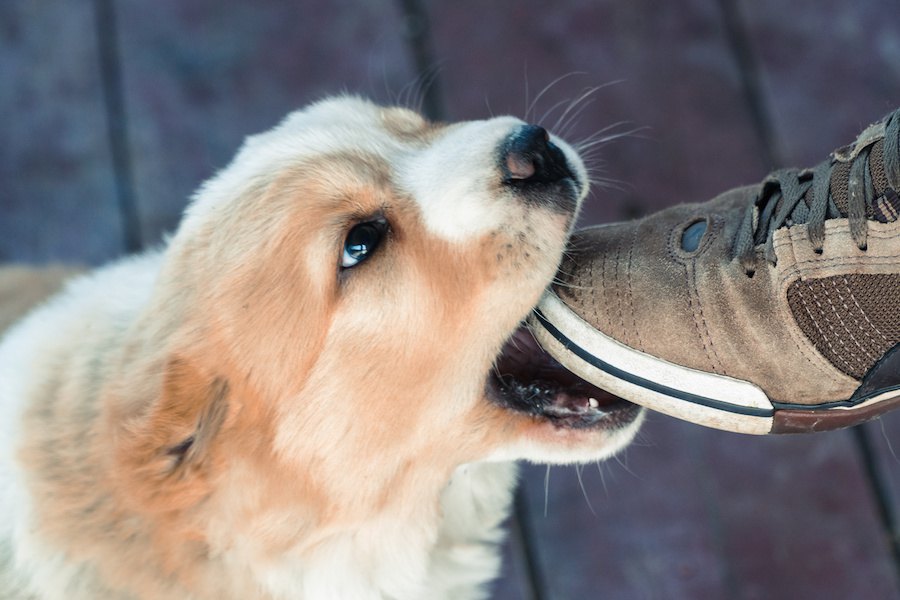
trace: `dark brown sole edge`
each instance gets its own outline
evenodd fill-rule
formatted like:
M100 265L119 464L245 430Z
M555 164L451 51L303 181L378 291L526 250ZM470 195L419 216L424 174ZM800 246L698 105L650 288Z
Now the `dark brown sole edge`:
M774 411L771 433L776 434L811 433L836 430L850 427L870 421L900 406L900 395L893 397L871 405L854 409L840 409L836 408L820 410L806 410L798 409L778 410Z

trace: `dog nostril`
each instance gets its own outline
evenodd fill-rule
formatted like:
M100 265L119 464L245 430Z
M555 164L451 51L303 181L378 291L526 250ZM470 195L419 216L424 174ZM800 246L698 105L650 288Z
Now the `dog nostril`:
M534 125L523 125L515 130L506 141L503 147L503 159L502 166L508 181L533 182L552 182L571 176L566 160L561 150L550 141L549 133L542 127Z
M506 161L506 165L510 179L514 179L523 180L531 177L536 173L536 168L534 160L526 154L511 151L507 156Z

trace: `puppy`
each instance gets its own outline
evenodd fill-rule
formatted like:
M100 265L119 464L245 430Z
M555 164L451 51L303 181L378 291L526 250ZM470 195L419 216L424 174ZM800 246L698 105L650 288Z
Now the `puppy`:
M514 488L516 459L557 463L601 460L629 442L641 421L639 408L607 396L554 365L520 325L554 276L588 182L582 161L567 144L511 117L447 125L428 122L411 111L346 97L321 102L291 115L271 131L248 139L232 163L199 190L166 246L83 276L8 331L0 345L0 597L51 599L460 599L485 597L484 585L498 572L498 545Z

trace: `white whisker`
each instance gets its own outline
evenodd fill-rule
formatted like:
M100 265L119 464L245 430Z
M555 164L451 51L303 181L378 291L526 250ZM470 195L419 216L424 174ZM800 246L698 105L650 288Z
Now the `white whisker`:
M597 461L596 464L598 473L599 473L604 490L605 493L608 499L609 497L609 491L606 480L605 474L603 470L601 461Z
M882 435L888 447L889 451L891 455L895 461L900 462L900 460L895 452L885 428L884 419L879 419Z
M548 517L549 495L549 488L550 472L551 466L547 464L544 482L544 518Z
M582 475L582 465L575 465L575 469L581 490L584 498L587 504L592 515L596 517L597 515L588 496L583 480Z
M587 75L583 72L574 71L565 74L558 77L545 86L541 91L530 103L526 109L525 116L525 120L528 121L529 115L531 115L537 104L544 95L557 84L570 77L578 75Z
M604 86L597 86L586 89L580 96L574 100L566 110L559 118L554 126L554 131L558 131L560 137L567 137L578 121L578 119L583 112L597 100L593 96Z
M545 122L553 112L561 106L565 104L570 101L564 99L557 102L544 112L540 118L537 122L540 124Z

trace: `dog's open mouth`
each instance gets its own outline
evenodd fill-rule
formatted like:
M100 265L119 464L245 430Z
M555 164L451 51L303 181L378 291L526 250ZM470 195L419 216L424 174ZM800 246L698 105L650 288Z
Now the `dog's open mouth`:
M526 326L522 325L517 329L504 346L488 379L488 396L501 406L547 420L559 427L575 429L597 428L608 429L617 429L631 423L640 414L640 407L619 398L585 381L569 371L540 347Z

